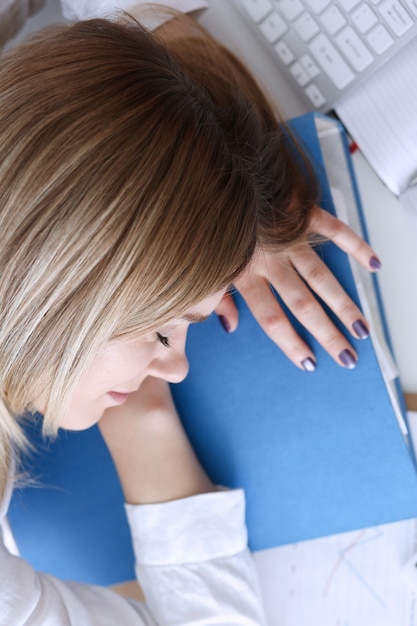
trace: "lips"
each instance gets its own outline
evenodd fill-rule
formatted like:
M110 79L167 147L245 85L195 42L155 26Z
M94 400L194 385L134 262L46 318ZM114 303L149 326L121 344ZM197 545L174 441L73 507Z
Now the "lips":
M129 393L123 392L112 391L107 394L118 404L122 404L128 399L129 395Z

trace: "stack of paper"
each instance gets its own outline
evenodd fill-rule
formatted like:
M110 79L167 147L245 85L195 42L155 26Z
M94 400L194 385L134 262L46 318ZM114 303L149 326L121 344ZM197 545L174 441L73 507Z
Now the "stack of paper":
M368 161L379 177L395 195L400 196L404 204L415 214L417 223L417 85L416 75L417 38L415 38L382 68L337 105L336 112Z

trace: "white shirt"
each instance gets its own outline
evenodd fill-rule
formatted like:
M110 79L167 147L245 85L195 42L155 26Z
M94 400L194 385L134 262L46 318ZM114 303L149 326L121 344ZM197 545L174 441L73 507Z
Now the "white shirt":
M216 625L221 626L260 626L266 624L261 603L256 574L251 556L246 547L247 539L244 518L244 496L241 490L214 492L161 504L126 506L136 560L136 575L146 597L146 604L123 598L106 588L62 581L50 575L37 572L24 560L9 553L2 541L0 545L0 626L137 626L143 625L196 626ZM6 513L8 503L4 502L2 516Z
M25 561L9 552L1 540L0 544L0 626L138 626L142 625L197 626L263 626L266 622L261 604L256 573L247 546L247 535L244 517L244 495L241 489L204 494L167 503L126 507L135 553L137 578L146 596L146 604L123 598L106 588L62 581L50 575L37 572ZM136 0L62 0L63 12L66 18L76 20L100 16L111 16L115 10L126 10L140 3ZM159 3L187 12L206 7L204 0L160 0ZM0 509L0 523L6 515L11 493L11 488ZM154 28L165 20L158 18L145 25Z

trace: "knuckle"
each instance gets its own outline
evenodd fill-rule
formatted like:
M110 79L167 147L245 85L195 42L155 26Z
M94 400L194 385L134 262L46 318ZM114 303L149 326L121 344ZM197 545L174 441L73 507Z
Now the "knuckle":
M345 233L348 229L348 228L343 222L338 219L334 219L331 223L331 228L333 235L337 236L338 235L342 233Z
M349 319L355 320L362 317L361 313L353 302L349 300L344 299L336 308L336 312L338 316L341 320L351 320Z
M368 244L364 241L365 240L359 239L356 245L355 250L355 256L361 256L366 254L367 256L368 252L368 248L369 250Z
M313 312L316 303L315 300L309 297L299 296L301 297L296 298L292 304L291 308L296 316L297 317L305 317L309 316L309 314Z
M329 333L326 337L325 342L327 348L330 352L333 350L341 351L341 336L335 329L334 331Z
M275 312L270 312L264 316L260 323L267 333L273 335L279 330L281 329L284 321L284 315L278 311L273 311Z
M328 271L326 267L319 265L314 264L310 268L308 274L308 282L309 282L315 285L322 285L326 280L328 275Z

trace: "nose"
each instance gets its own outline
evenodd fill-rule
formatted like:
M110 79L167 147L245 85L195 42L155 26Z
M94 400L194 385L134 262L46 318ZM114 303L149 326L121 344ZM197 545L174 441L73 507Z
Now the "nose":
M189 370L189 364L184 352L184 353L170 356L165 359L154 359L148 369L150 375L165 380L170 383L178 383L185 379Z
M178 383L185 379L189 370L189 364L185 352L185 340L184 343L176 348L165 349L163 357L159 356L153 359L148 368L149 375L165 380L171 383Z

